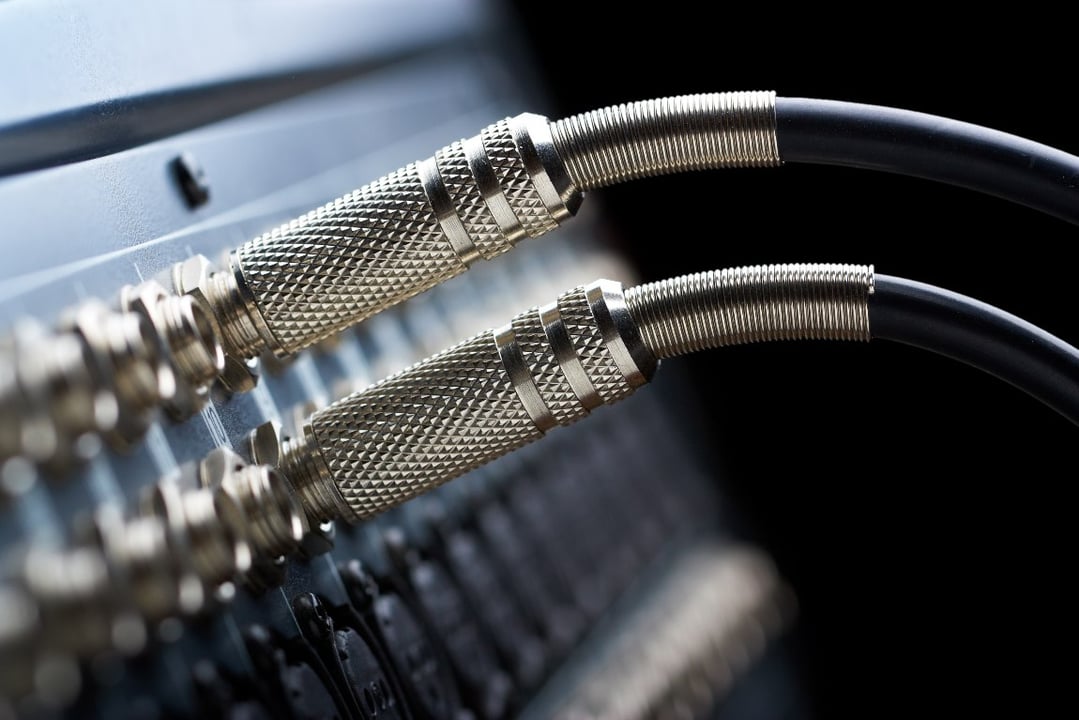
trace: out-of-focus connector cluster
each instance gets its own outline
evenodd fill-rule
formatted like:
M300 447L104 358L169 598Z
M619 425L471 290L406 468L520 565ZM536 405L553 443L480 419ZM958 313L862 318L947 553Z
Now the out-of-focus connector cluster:
M118 305L112 308L100 300L89 300L63 314L55 332L28 321L19 323L0 351L0 463L19 455L43 468L48 474L60 475L95 453L103 440L116 449L125 450L141 439L161 409L177 420L195 414L208 400L210 387L224 368L224 357L215 320L194 297L170 293L159 283L152 281L122 288Z
M792 621L797 607L793 594L781 581L768 558L753 549L716 547L705 544L679 558L667 577L638 605L620 627L621 632L604 642L595 654L603 661L574 675L571 688L556 716L560 720L639 719L660 717L687 718L708 717L733 685L734 680L754 663L772 640Z
M288 482L270 466L248 463L231 451L220 449L212 452L198 465L195 476L167 479L150 488L136 512L125 518L115 506L100 507L79 534L82 540L68 549L31 546L10 561L0 593L4 622L0 627L1 694L18 697L31 691L47 698L50 689L40 684L57 681L55 668L109 651L128 655L143 650L151 630L169 618L195 616L231 599L238 581L258 592L282 583L286 556L298 550L309 525Z

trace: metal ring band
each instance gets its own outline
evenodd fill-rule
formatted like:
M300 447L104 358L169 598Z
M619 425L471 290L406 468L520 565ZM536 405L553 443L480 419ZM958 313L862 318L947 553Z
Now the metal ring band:
M543 433L555 427L558 423L542 398L525 361L512 326L508 324L491 331L500 358L516 393L528 415L538 430Z
M563 321L556 301L538 308L540 322L555 357L570 387L584 408L589 411L604 404L588 376L574 347L571 338Z
M464 141L464 147L469 166L481 195L508 242L514 243L527 234L503 193L500 184L483 146L481 135L476 135Z
M279 354L284 347L271 329L255 296L247 281L243 267L240 251L242 247L229 254L227 272L234 281L235 289L235 298L231 300L231 307L241 306L246 313L247 318L253 325L257 334L272 352Z
M455 207L438 169L435 158L431 157L418 163L416 167L424 192L427 197L438 223L454 251L466 266L470 266L481 256L457 213Z
M524 113L508 120L508 125L512 139L534 186L550 217L557 223L561 223L574 214L581 203L581 195L574 187L555 149L548 120L542 116L530 113ZM568 207L566 202L573 203L573 207Z
M620 284L609 280L598 280L585 287L585 294L591 311L610 355L630 386L636 388L649 382L658 365L658 361L644 343L633 319L628 310Z

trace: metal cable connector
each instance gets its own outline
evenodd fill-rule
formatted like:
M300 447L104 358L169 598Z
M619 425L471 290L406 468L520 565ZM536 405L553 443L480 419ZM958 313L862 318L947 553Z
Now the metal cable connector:
M175 382L175 390L171 397L163 397L165 407L175 419L184 419L201 409L208 399L211 385L224 368L225 357L211 314L191 296L172 294L154 280L135 286L126 286L121 290L120 303L124 310L144 317L158 336L162 356L167 357Z
M254 357L266 348L281 356L293 353L462 272L473 262L498 256L526 237L536 237L554 229L577 211L583 190L620 180L691 169L778 165L774 92L716 94L664 99L601 110L554 123L539 115L524 114L492 124L472 138L453 143L426 160L409 165L244 244L231 255L227 269L205 273L189 262L175 273L177 291L198 294L215 315L227 353L236 358Z
M383 309L459 274L478 259L490 259L510 249L518 240L547 233L575 212L581 201L555 152L548 121L537 115L524 114L491 125L472 138L453 143L426 160L409 165L243 245L231 255L228 270L214 273L202 290L221 327L227 353L248 358L266 349L283 356L303 349Z
M311 415L302 437L289 443L281 459L282 469L295 485L310 518L317 521L341 518L352 522L378 513L541 437L547 430L579 420L593 408L620 400L651 379L659 358L706 347L768 339L868 339L867 306L873 285L871 268L820 264L759 267L681 278L624 292L618 283L602 280L566 293L550 304L523 312L506 325L478 335Z
M620 285L609 281L600 281L564 294L556 302L523 313L504 326L478 335L311 415L302 439L292 442L285 452L281 467L299 491L308 513L315 521L339 518L354 521L378 513L536 439L554 426L571 424L597 406L619 400L650 379L656 368L654 357L643 344L626 307Z

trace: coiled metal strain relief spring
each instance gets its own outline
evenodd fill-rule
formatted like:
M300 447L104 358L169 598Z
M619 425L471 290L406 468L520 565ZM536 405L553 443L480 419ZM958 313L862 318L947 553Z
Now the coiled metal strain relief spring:
M709 348L764 341L812 339L866 341L870 340L868 300L873 291L873 266L837 264L783 264L729 269L683 276L628 289L625 294L627 304L646 344L658 358L671 357Z
M108 353L109 371L118 399L122 403L121 414L128 412L139 418L155 409L163 399L162 395L171 396L174 387L171 372L163 388L161 381L161 366L164 362L158 351L152 326L143 317L130 313L107 313L101 317ZM141 430L135 436L141 436Z
M781 163L776 136L775 93L770 91L751 91L692 95L657 99L613 106L573 116L553 123L551 127L554 143L574 184L581 190L595 189L631 179L684 171L716 168L777 166Z

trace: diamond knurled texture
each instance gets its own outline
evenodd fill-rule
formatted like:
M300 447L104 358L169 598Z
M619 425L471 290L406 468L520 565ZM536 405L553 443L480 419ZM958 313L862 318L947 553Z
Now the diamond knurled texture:
M311 421L313 440L341 494L358 519L365 518L402 502L541 437L507 374L491 331L487 331L313 414ZM540 394L559 424L568 425L587 414L568 382L549 345L536 307L512 319L515 339ZM612 402L631 394L633 390L615 365L592 316L584 290L580 287L558 298L559 309L579 359L603 401Z
M442 232L427 200L414 165L409 165L241 246L238 252L243 274L267 324L283 351L293 352L336 333L379 310L436 285L466 269Z
M609 404L630 395L634 390L627 382L610 355L591 311L583 288L577 288L559 297L558 306L561 316L586 373L592 382L597 393L604 402Z
M507 376L490 332L485 332L422 362L313 415L312 430L321 453L346 502L360 518L371 515L436 486L540 437Z
M488 207L481 194L470 169L462 140L440 150L435 156L440 175L454 205L457 214L480 254L486 259L491 259L510 249L513 245L508 241Z
M536 237L556 228L557 224L544 205L514 144L507 119L484 128L481 132L482 141L485 152L499 180L503 193L521 224L530 237Z
M557 422L562 425L568 425L583 417L587 412L569 384L558 362L548 341L539 317L539 308L534 308L514 318L512 325L516 339L526 364L546 405Z

